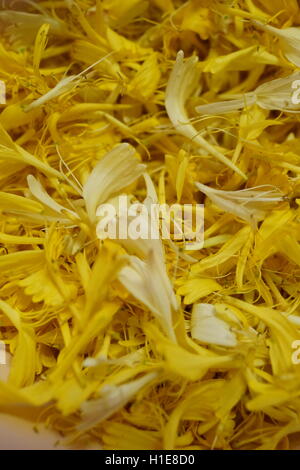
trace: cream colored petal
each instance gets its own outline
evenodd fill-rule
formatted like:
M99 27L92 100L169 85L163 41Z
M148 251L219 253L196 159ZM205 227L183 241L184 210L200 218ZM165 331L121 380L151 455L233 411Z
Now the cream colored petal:
M107 386L102 389L101 398L84 403L82 407L82 422L78 425L77 430L81 432L90 429L106 419L122 408L144 387L157 377L157 372L151 372L142 377L130 382L117 386Z
M151 252L145 262L134 256L130 256L130 265L122 269L118 277L120 281L129 292L149 309L155 316L161 325L166 334L175 342L175 336L172 321L172 312L178 308L176 298L174 294L173 289L164 267L160 261L156 259L156 254Z
M214 306L209 304L195 304L192 311L191 324L191 334L193 339L196 339L204 343L230 347L234 347L238 344L234 333L230 331L230 327L227 323L216 316L216 312Z
M266 211L270 210L276 206L280 202L284 200L284 195L276 188L270 185L237 191L230 191L218 190L197 182L195 184L199 190L205 194L209 198L220 208L227 212L239 217L255 228L258 221L264 218Z
M169 117L176 130L181 134L193 141L197 145L226 165L245 179L247 179L246 175L234 164L226 157L218 151L201 136L189 121L185 107L185 103L187 99L194 90L197 83L200 77L200 73L196 65L198 61L197 57L193 56L189 58L184 62L184 55L183 51L179 51L177 55L175 64L169 78L166 90L165 106Z
M58 203L50 196L48 194L43 187L39 181L32 175L28 175L27 180L29 189L32 195L37 199L43 204L51 209L56 212L60 214L63 212L67 212L73 216L73 217L78 218L78 215L73 211L66 208Z
M135 151L133 147L126 143L122 143L106 154L99 162L92 171L83 189L83 197L85 201L88 214L91 220L94 221L96 217L96 209L99 204L103 203L129 185L135 181L138 177L142 175L146 168L143 164L139 163L138 159L134 157Z
M257 27L278 37L284 54L288 60L294 64L298 67L300 67L300 52L299 54L300 46L300 27L292 27L281 29L262 23L256 20L251 20Z

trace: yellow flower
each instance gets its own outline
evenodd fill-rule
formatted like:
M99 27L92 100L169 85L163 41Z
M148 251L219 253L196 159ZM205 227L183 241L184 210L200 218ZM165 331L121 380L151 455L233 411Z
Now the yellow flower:
M0 298L0 346L4 345L9 362L3 375L0 364L0 410L37 420L58 432L66 446L72 438L77 448L174 450L233 449L287 449L293 446L293 434L299 432L299 368L296 346L300 337L300 274L299 111L300 72L294 69L299 63L300 11L296 0L213 0L124 0L65 0L5 2L0 12ZM185 240L160 236L157 219L151 238L105 240L103 205L108 203L118 211L112 217L119 229L125 219L119 198L139 204L140 216L127 214L127 226L144 235L153 204L188 206L195 214L204 210L204 241L186 245ZM171 233L178 226L176 216L160 212L163 231L166 218L171 218Z

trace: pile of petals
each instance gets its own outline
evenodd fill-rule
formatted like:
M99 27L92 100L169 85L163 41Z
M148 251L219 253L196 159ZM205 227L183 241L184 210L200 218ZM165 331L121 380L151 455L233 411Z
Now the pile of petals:
M0 411L31 416L33 427L45 426L60 433L62 443L83 448L92 444L104 449L291 449L300 430L300 355L294 354L300 337L300 71L300 13L297 0L44 0L2 1L0 15L0 337L7 351L9 374L0 381ZM204 244L188 250L184 240L104 239L97 229L101 204L115 204L119 195L142 204L204 204Z

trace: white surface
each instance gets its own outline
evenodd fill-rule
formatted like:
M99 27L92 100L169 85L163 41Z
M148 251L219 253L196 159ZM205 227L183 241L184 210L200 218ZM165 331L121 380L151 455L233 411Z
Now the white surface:
M41 428L39 433L34 432L33 428L34 424L19 418L5 414L0 413L0 450L43 450L64 449L64 446L55 446L55 442L59 439L59 436L50 431Z
M0 450L40 450L63 449L63 446L55 446L55 444L61 437L57 434L44 428L40 424L38 427L39 432L37 434L33 428L36 427L34 421L30 421L7 414L0 411ZM5 353L6 365L0 364L0 380L6 381L9 373L10 356L7 352Z

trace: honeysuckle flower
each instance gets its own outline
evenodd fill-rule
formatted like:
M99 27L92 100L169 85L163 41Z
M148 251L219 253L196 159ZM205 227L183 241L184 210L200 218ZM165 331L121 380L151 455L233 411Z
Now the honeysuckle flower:
M300 46L300 27L291 27L280 29L261 22L257 20L252 20L253 24L259 28L274 35L279 39L279 44L281 48L283 53L287 59L298 67L300 67L300 52L299 54Z
M194 304L192 311L191 324L191 337L207 344L212 344L229 347L235 347L237 343L236 335L230 330L230 326L223 320L217 317L215 307L210 304Z
M131 400L133 399L135 395L158 376L158 372L150 372L142 377L134 380L117 386L113 385L107 385L102 388L100 398L85 402L82 406L82 422L77 426L77 430L81 432L90 429L111 416L127 404Z
M150 340L156 343L156 347L165 359L165 364L168 371L188 380L195 381L201 380L207 373L211 369L219 367L223 369L240 367L241 363L241 356L232 351L225 355L216 353L194 342L189 342L191 349L182 347L182 346L171 341L163 335L161 331L154 325L149 323L144 327Z
M270 330L272 340L267 343L270 348L270 358L273 370L275 375L279 376L291 370L292 360L291 350L293 341L299 339L299 336L295 328L282 313L275 309L264 306L257 306L236 298L230 297L230 305L241 309L247 313L253 314L263 322Z
M197 106L196 111L201 114L214 115L224 114L239 110L252 105L256 104L264 109L271 110L276 110L288 112L297 112L300 108L300 99L294 99L296 90L293 85L300 79L300 72L294 72L286 77L268 81L259 86L252 92L246 93L237 99L230 100L211 103L204 105Z
M257 222L263 219L267 212L273 209L281 202L285 200L285 197L277 187L270 185L266 185L235 191L227 191L215 189L198 182L195 184L199 190L205 194L209 198L220 208L226 212L228 212L242 219L255 228L257 224Z
M190 122L185 107L186 101L194 89L199 79L200 74L197 66L198 58L194 56L190 57L184 63L184 55L183 51L178 51L175 64L169 78L166 90L165 105L169 117L176 130L181 134L194 142L194 143L237 173L245 179L247 178L242 171L226 157L222 153L218 151L201 136Z

